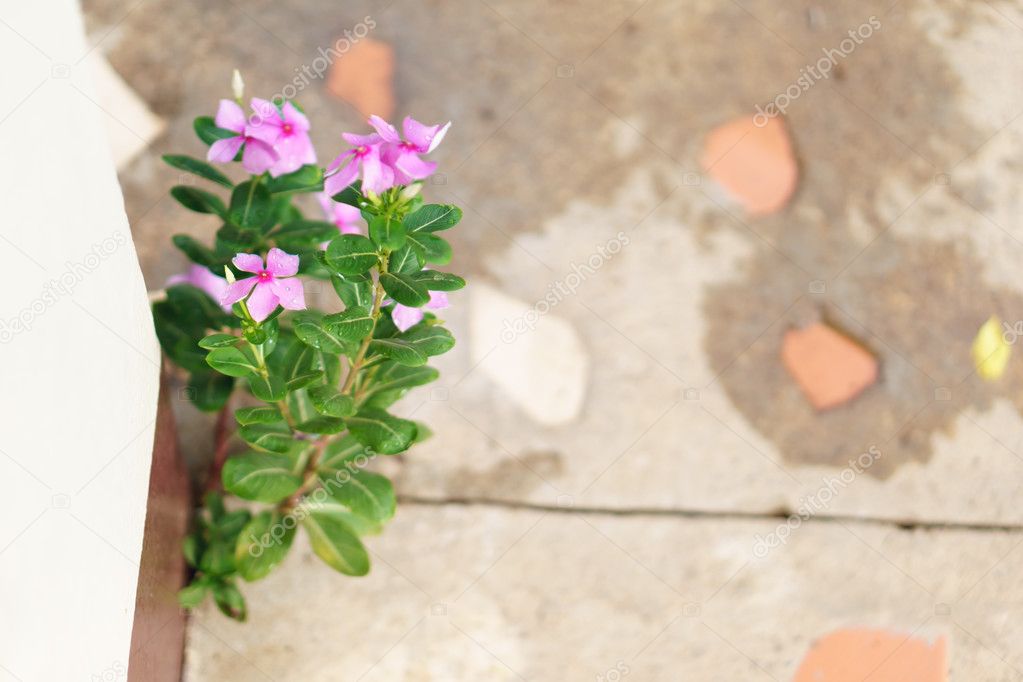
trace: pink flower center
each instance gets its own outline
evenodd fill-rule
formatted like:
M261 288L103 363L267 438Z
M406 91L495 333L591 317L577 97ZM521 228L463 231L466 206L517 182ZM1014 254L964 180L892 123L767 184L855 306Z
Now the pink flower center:
M260 270L256 275L259 282L263 283L273 281L273 274L266 270Z
M359 158L366 156L369 152L369 147L365 145L361 145L353 149L354 155Z
M283 124L282 129L283 134L287 135L291 135L293 131L293 127L291 123L287 123Z
M412 152L423 153L425 150L414 144L408 141L403 141L400 145L401 149Z

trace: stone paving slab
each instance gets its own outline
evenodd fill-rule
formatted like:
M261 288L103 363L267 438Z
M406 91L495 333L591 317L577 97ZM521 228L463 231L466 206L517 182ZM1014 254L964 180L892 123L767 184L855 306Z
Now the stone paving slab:
M282 569L250 587L250 623L234 625L207 606L192 619L186 680L280 681L301 680L591 680L614 669L629 671L624 680L789 680L813 641L833 630L846 627L879 627L923 639L947 638L952 679L982 682L1018 679L1023 662L1023 627L1013 615L1018 601L1019 532L909 531L871 524L810 522L793 530L786 542L758 558L753 551L757 536L767 537L778 527L774 521L635 517L487 508L405 506L387 534L370 543L375 565L369 578L354 580L336 576L298 542Z
M183 262L167 252L167 234L181 231L207 238L215 228L163 198L176 173L158 163L158 153L194 150L188 123L225 92L228 71L243 62L250 87L273 92L339 32L371 14L374 38L396 44L399 110L453 118L457 123L438 155L446 175L427 195L466 206L453 267L472 282L447 316L459 339L437 391L411 398L404 408L431 423L438 436L405 459L400 486L408 495L438 499L465 497L596 507L771 512L794 509L872 447L882 455L818 513L977 524L1023 524L1016 498L1021 466L1023 369L990 386L970 377L969 341L989 313L1023 321L1017 160L1023 151L1023 98L1010 85L1023 66L1018 48L1020 12L1006 3L869 2L844 5L690 2L684 12L665 0L606 7L584 3L394 4L366 2L327 11L311 0L238 8L152 0L126 16L116 3L90 0L93 31L119 72L169 124L167 132L124 176L127 206L149 285L158 288ZM873 15L882 27L840 63L837 73L804 92L786 112L802 176L793 204L777 215L749 221L699 170L700 142L708 130L783 92L805 65ZM777 359L784 330L822 318L866 343L881 358L881 381L846 408L815 416ZM507 314L494 320L487 287L517 301L525 317L554 291L561 292L530 335L571 341L535 359L500 342ZM329 150L341 131L359 125L357 115L314 82L301 93L318 146ZM208 423L181 406L186 456L198 462L208 448ZM598 256L621 235L630 241L611 257ZM584 360L557 356L578 344ZM507 376L538 384L508 388ZM158 38L165 49L158 58L147 46ZM200 17L210 36L188 30Z

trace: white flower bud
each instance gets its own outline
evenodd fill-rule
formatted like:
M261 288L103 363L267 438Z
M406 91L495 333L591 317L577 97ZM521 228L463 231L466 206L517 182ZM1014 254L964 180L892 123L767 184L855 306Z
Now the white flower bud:
M419 194L422 188L422 183L417 182L407 186L401 191L400 196L401 200L407 201L412 199Z
M224 266L225 274L225 278L229 284L233 284L236 280L236 279L231 269L226 265Z
M238 69L234 69L231 83L234 96L236 100L241 101L244 94L244 83Z

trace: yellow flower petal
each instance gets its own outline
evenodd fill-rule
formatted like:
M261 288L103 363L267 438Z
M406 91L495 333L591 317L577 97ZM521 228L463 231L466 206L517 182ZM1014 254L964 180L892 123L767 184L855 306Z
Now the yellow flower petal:
M972 347L972 356L978 374L987 381L994 381L1000 378L1004 372L1011 354L1011 347L1003 337L1001 320L996 316L992 316L982 326L975 337Z

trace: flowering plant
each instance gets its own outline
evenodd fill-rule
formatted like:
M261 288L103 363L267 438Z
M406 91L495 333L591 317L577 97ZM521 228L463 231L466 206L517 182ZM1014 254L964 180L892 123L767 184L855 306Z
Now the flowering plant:
M455 340L431 311L447 306L446 293L464 287L463 278L430 268L451 261L451 245L436 234L457 225L462 213L456 206L423 203L421 184L437 167L421 157L437 148L449 126L428 126L406 117L402 134L378 116L370 118L373 134L344 134L349 147L324 169L317 165L307 118L296 103L252 99L248 117L242 107L242 86L236 74L234 100L222 100L215 118L199 117L194 130L208 148L206 161L176 154L163 157L169 165L228 190L228 199L191 185L173 186L170 194L187 209L221 219L212 248L182 234L171 239L193 264L188 271L169 280L165 298L152 306L158 337L167 356L190 375L187 395L200 410L219 411L222 431L233 416L238 425L235 435L249 450L226 457L228 441L222 437L213 459L210 483L193 532L185 539L184 554L195 575L178 597L185 607L198 606L209 594L224 614L243 621L248 611L237 580L260 580L284 559L300 526L307 533L313 552L336 571L356 576L368 573L370 561L360 536L376 533L395 514L396 500L390 480L365 468L373 457L400 454L430 433L423 424L393 415L387 410L409 390L439 377L427 360L451 349ZM303 282L329 282L338 298L332 312L308 308ZM296 204L303 194L316 194L327 219L307 219ZM248 176L237 184L213 164L239 163ZM224 504L230 495L246 502Z

